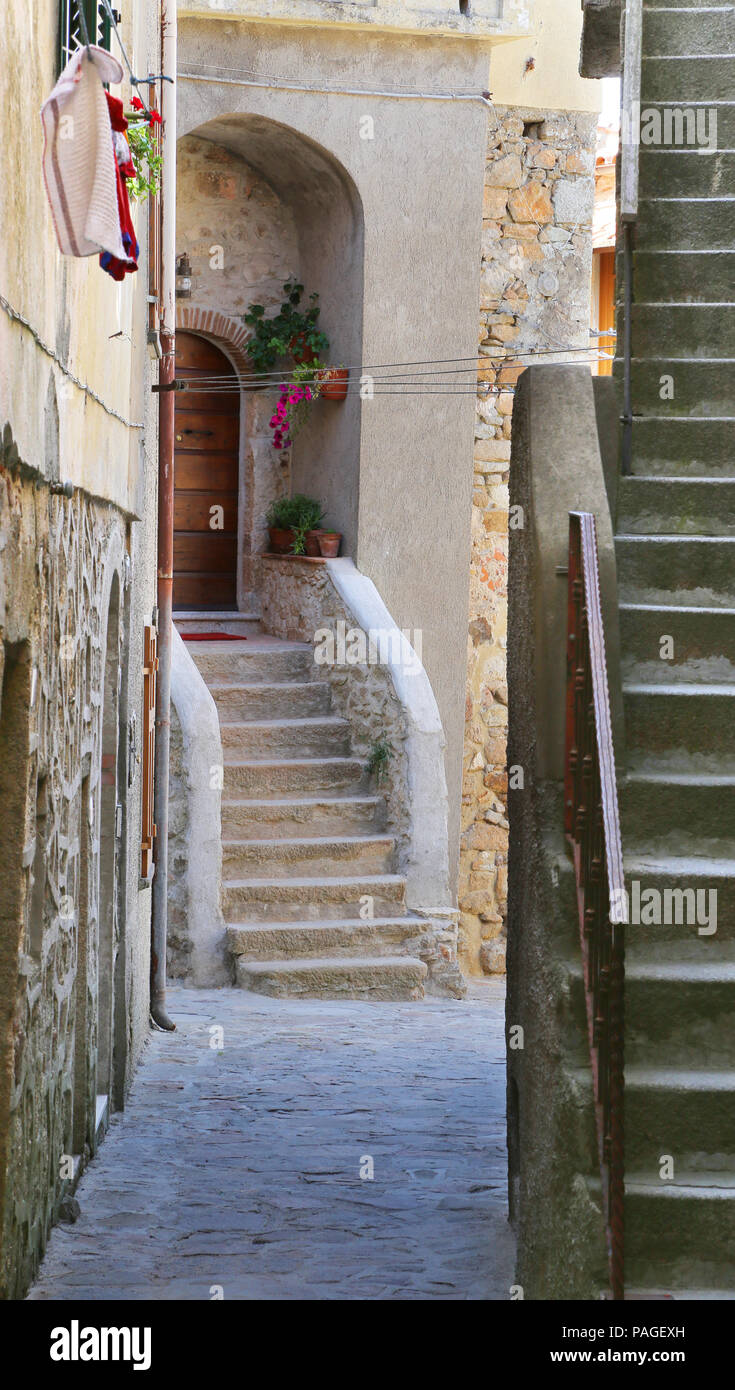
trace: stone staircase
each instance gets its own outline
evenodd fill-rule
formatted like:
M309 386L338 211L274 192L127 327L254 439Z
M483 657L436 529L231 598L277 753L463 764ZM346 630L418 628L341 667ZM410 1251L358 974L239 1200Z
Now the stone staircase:
M220 718L224 763L222 806L223 883L222 902L234 980L241 987L267 995L312 998L353 998L373 1000L417 1000L423 997L427 965L410 951L425 925L406 911L404 879L394 871L395 842L385 831L386 808L383 799L368 787L363 763L351 755L349 724L332 713L330 684L314 679L311 647L266 636L246 617L248 640L191 642L188 647L215 700ZM238 616L210 620L186 618L180 630L238 632Z
M735 1298L735 679L735 6L648 1L645 8L642 108L660 103L717 109L719 124L718 153L705 155L691 149L641 149L639 218L634 253L633 366L633 476L620 480L616 534L628 768L621 789L626 882L650 889L717 890L717 931L700 935L698 924L632 925L626 931L626 1279L630 1298L659 1293L681 1298ZM673 399L660 396L664 377L673 378Z

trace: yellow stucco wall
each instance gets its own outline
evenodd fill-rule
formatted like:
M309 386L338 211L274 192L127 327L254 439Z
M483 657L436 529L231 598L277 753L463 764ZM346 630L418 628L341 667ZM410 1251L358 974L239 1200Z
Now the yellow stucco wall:
M99 268L97 257L78 259L62 256L58 250L42 174L43 135L39 109L56 81L58 0L3 0L3 51L18 58L0 66L0 89L7 138L4 143L5 171L1 184L3 237L0 246L0 292L72 373L124 419L142 423L149 377L145 339L147 280L145 268L146 203L133 210L142 251L140 272L119 286ZM44 411L29 404L47 401L51 373L55 381L59 415L60 476L133 512L140 465L140 429L132 430L110 415L62 371L23 328L0 309L0 414L11 423L21 457L32 466L44 469ZM156 30L157 4L126 8L121 34L134 64L147 73ZM130 98L128 82L113 93Z
M568 111L600 111L602 100L600 82L582 78L578 72L582 27L582 9L580 0L532 0L530 31L528 37L512 40L493 49L490 79L493 98L498 104Z

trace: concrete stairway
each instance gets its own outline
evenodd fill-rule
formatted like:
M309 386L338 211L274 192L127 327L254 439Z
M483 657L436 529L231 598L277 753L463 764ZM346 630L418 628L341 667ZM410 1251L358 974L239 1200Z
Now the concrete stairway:
M627 887L717 891L717 930L701 935L698 924L632 925L627 930L626 991L626 1278L631 1296L665 1291L679 1298L735 1298L735 703L735 6L648 1L645 12L642 108L659 103L717 109L720 152L705 155L689 148L641 149L641 199L634 260L633 361L633 474L620 482L616 539L624 678L627 772L621 791ZM673 399L661 399L664 377L673 379Z
M394 872L395 843L385 831L385 804L367 787L363 763L351 755L349 725L332 713L330 685L314 679L310 647L250 632L247 641L191 642L189 650L218 704L225 764L222 808L223 908L235 982L263 994L301 997L414 1000L422 998L427 965L411 954L410 942L420 934L422 923L406 912L404 879ZM208 631L212 625L201 622L198 629Z

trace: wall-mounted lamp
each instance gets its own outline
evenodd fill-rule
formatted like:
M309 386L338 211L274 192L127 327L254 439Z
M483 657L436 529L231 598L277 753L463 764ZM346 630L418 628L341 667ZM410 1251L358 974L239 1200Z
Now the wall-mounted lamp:
M188 255L185 253L176 260L176 298L190 298L192 289L191 270L191 264L189 260Z

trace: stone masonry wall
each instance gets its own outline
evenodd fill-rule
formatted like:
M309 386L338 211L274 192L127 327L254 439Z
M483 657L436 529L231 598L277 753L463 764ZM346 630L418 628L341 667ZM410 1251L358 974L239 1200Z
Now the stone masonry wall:
M70 1175L63 1171L62 1155L88 1156L95 1144L95 1123L100 895L100 815L102 786L115 772L102 764L102 722L108 600L113 572L121 583L127 527L118 509L76 493L71 500L54 496L28 476L6 424L0 450L0 746L4 831L0 854L0 1232L0 1297L20 1297L35 1270ZM83 893L86 901L86 959L79 959L79 924ZM123 949L120 919L113 921L115 955ZM82 1132L79 1126L80 1095L87 1115ZM84 1048L74 1047L79 1028L84 1028ZM125 630L121 592L121 641ZM118 794L124 802L127 787L118 785Z
M591 236L596 117L588 113L553 112L519 108L497 108L489 116L483 213L478 378L499 391L478 400L475 436L466 711L459 888L461 965L467 974L504 972L508 831L506 800L507 679L506 674L508 490L514 383L526 364L566 360L563 348L589 346L589 307L592 257Z

